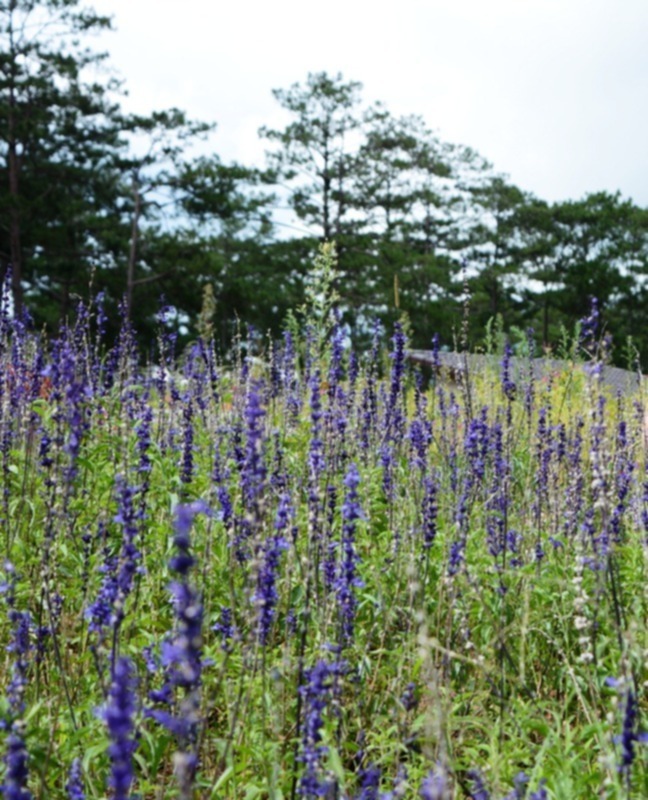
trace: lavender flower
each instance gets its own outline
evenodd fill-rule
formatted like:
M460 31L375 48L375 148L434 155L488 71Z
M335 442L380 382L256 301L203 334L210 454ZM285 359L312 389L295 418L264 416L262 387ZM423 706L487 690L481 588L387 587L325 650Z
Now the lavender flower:
M190 530L197 513L208 513L209 509L203 501L196 501L189 504L177 506L175 510L175 530L174 543L178 553L169 562L170 569L179 574L179 580L172 582L170 588L176 619L174 635L162 644L161 661L165 669L166 680L162 690L151 694L153 700L171 705L177 688L184 693L178 704L177 713L161 709L147 710L146 715L155 719L176 737L179 747L174 758L174 769L182 798L189 798L198 761L196 748L200 718L200 691L202 672L202 628L203 610L200 596L188 581L188 575L194 564L194 559L190 552Z
M504 354L501 363L501 379L502 391L509 402L514 399L517 389L516 385L511 376L511 360L513 352L509 342L507 340L504 350Z
M423 782L420 789L419 794L422 800L445 800L450 797L447 773L443 766L437 765L436 769L431 770Z
M540 782L538 789L529 796L529 800L548 800L548 794L544 786L545 781L543 778Z
M125 800L129 798L130 788L134 777L132 757L137 746L134 736L134 716L136 707L135 694L136 685L133 666L127 658L119 658L115 663L108 701L101 714L107 726L111 744L108 751L111 764L111 771L109 783L114 793L114 800Z
M260 393L260 386L252 385L247 392L245 409L246 433L246 445L241 477L241 484L245 501L248 509L252 509L262 493L266 475L266 470L263 460L263 454L262 450L263 444L261 421L265 415L265 411L262 407Z
M348 489L342 509L342 516L344 520L342 538L342 556L336 584L341 621L341 645L349 644L353 639L355 615L357 604L354 589L364 585L357 573L357 565L360 560L355 548L355 534L357 521L364 517L362 510L358 501L357 489L360 482L360 477L356 465L352 464L344 480L344 484Z
M437 517L438 513L437 496L437 486L435 480L430 476L426 476L424 483L423 514L423 548L428 551L434 543L437 532Z
M529 778L524 772L520 772L513 778L514 785L514 789L506 796L505 800L524 800L526 794L527 786L529 782Z
M13 630L12 638L6 650L13 655L11 675L7 688L7 697L10 709L11 719L15 720L22 716L25 710L24 696L27 685L27 674L29 666L28 656L32 648L30 634L32 624L29 612L23 612L16 609L15 604L15 589L17 577L13 565L8 560L5 564L6 579L0 586L0 593L4 594L8 610L8 617Z
M360 791L354 800L380 800L379 789L381 774L381 769L371 763L368 767L361 769L359 773L360 785Z
M590 300L590 311L588 315L580 320L580 333L579 344L588 354L592 354L595 346L600 324L600 313L597 298L593 297Z
M471 783L470 795L473 800L490 800L490 795L484 784L481 774L476 770L469 771L467 776Z
M328 749L322 743L322 730L324 723L323 714L328 704L331 693L333 677L336 673L336 668L321 660L304 675L304 683L299 690L305 702L305 714L302 733L302 749L299 759L305 766L299 787L300 794L307 798L318 798L325 795L330 785L330 781L323 773L321 762Z
M6 767L4 782L0 788L5 800L31 800L32 794L26 787L28 776L28 755L22 732L22 725L18 722L14 722L11 731L7 737L4 762Z
M419 701L417 695L415 682L409 682L400 698L400 701L404 708L407 712L414 710L417 706Z
M392 338L393 349L390 355L392 362L389 399L387 409L386 434L387 439L400 429L402 422L402 411L399 406L399 399L401 395L406 368L405 351L407 340L400 323L396 323L394 327L394 334Z
M221 639L221 649L226 653L231 652L231 646L230 641L236 636L236 627L233 622L232 612L231 608L225 606L221 606L220 613L220 617L218 622L212 626L212 630L220 635Z
M183 419L184 423L183 430L183 445L182 462L181 479L184 484L189 484L192 480L194 467L193 462L194 439L193 416L193 405L190 394L184 397L183 412Z
M278 598L276 587L277 574L281 553L289 547L288 542L280 533L287 528L292 510L289 495L284 494L281 499L275 523L275 530L279 533L268 538L264 544L262 562L258 573L256 590L253 599L258 607L258 632L259 640L262 645L267 644L268 639L275 614L275 608Z
M321 419L320 378L319 371L315 370L313 373L310 383L311 427L311 438L308 458L312 483L316 482L318 477L323 471L325 465L323 452L324 446L321 437Z
M122 527L122 543L118 561L106 550L103 568L104 576L99 593L95 601L87 608L85 615L90 621L90 629L99 633L100 638L103 637L104 628L109 625L116 629L121 625L125 615L125 604L131 592L135 576L140 569L141 554L136 545L136 540L138 533L138 513L135 508L134 501L137 490L127 484L123 478L117 477L118 497L118 510L113 520Z
M622 732L619 736L615 737L615 742L619 743L621 747L621 761L618 769L625 775L629 782L630 771L634 762L636 754L635 749L636 744L644 743L648 743L648 733L642 733L638 731L638 706L635 694L631 688L626 692Z
M65 788L67 792L68 800L85 800L85 795L83 787L83 782L81 760L77 758L72 761L68 776L68 781Z

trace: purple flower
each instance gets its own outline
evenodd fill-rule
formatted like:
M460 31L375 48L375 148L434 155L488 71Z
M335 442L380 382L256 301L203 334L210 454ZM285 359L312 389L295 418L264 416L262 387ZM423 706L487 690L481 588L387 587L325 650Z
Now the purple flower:
M470 796L473 800L490 800L490 795L484 784L481 774L476 770L469 771L467 776L471 783Z
M600 322L600 315L597 298L593 297L590 300L590 310L589 315L580 320L580 332L579 345L590 354L592 353L595 348Z
M410 711L416 708L419 702L416 691L416 684L410 681L407 685L400 699L400 701L406 711Z
M422 800L445 800L450 797L446 770L440 764L435 769L431 770L423 782L420 789L419 794Z
M212 630L220 635L221 639L221 649L226 653L231 651L230 641L236 634L236 627L233 622L232 612L231 608L225 606L221 606L220 613L220 617L218 622L212 626Z
M241 484L247 508L252 509L263 491L266 475L266 470L263 458L263 436L262 421L266 413L262 406L260 394L260 386L252 385L247 392L245 409L244 413L246 424L246 443L241 478Z
M331 693L333 678L336 674L336 668L321 659L313 668L305 672L304 683L299 690L305 703L304 720L302 734L302 749L299 759L305 766L299 787L300 794L307 798L318 798L326 794L331 782L322 773L321 761L328 749L321 744L324 721L323 714L328 704Z
M507 340L504 350L504 354L501 363L501 379L502 391L509 402L515 398L517 387L511 376L511 360L513 352L509 342Z
M618 769L629 779L630 770L635 759L635 744L648 743L648 733L640 733L638 730L638 706L634 691L631 689L626 692L622 733L614 740L621 745L621 762Z
M394 323L394 334L392 338L393 349L390 355L392 362L390 381L390 391L388 399L385 438L393 437L395 432L400 430L403 419L402 410L399 405L399 400L401 396L406 368L405 351L407 340L400 323Z
M80 759L76 758L72 763L68 775L68 781L66 784L66 789L68 797L68 800L85 800L85 795L83 787L82 767Z
M335 585L337 592L342 631L341 640L342 645L349 644L353 639L355 615L357 604L354 589L364 585L357 573L357 565L360 560L355 548L355 534L357 521L364 517L362 510L358 501L357 489L360 481L359 473L356 465L352 464L344 480L344 484L348 490L342 507L343 527L341 544L342 548L341 561Z
M321 420L322 416L320 392L320 378L319 371L315 370L311 378L310 386L311 424L311 437L308 460L309 462L311 483L315 484L319 476L323 471L325 465L323 452L324 446L321 437Z
M437 531L437 517L438 513L437 496L437 487L435 481L432 477L426 476L424 483L423 514L423 548L427 550L432 546L435 540Z
M504 800L524 800L526 794L527 786L529 782L529 778L524 772L520 772L513 778L514 785L514 789L506 796Z
M123 478L117 477L118 497L118 510L112 521L122 526L122 544L118 560L106 550L104 563L102 570L104 577L97 598L86 610L85 615L90 621L89 629L103 635L103 629L109 625L116 629L121 625L125 615L125 604L131 592L135 576L140 568L141 554L136 545L138 531L138 513L134 504L137 489L128 485Z
M15 720L21 716L25 710L24 696L27 685L27 674L29 665L28 656L32 649L30 638L32 624L29 612L23 612L16 609L15 604L15 588L17 578L15 568L8 560L5 565L6 579L0 587L0 593L5 595L5 601L8 608L8 618L12 628L12 637L7 647L7 651L13 655L11 675L7 688L7 697L10 709L11 719Z
M185 484L191 483L193 475L194 428L193 427L193 405L190 394L184 397L183 410L183 449L182 458L181 481Z
M538 789L529 796L529 800L548 800L548 795L546 790L544 787L545 780L543 778L540 782Z
M360 783L360 791L354 800L379 800L379 789L381 774L381 769L371 763L366 769L361 769L359 773Z
M5 800L31 800L32 794L26 787L28 776L28 755L21 729L21 725L16 721L6 739L4 760L6 768L4 782L0 789Z
M151 445L151 425L153 418L153 411L151 406L148 405L143 408L141 416L135 430L137 437L137 450L139 454L139 464L137 469L138 473L145 475L151 471L152 467L149 452Z
M108 752L111 764L111 771L109 783L114 793L114 800L127 800L134 776L132 756L137 746L134 737L134 725L133 718L136 710L135 693L136 684L133 666L129 660L122 657L116 661L107 703L101 714L106 724L111 742Z
M292 511L289 495L285 493L281 499L275 523L275 529L278 533L268 538L264 544L262 562L258 573L256 590L253 599L258 608L258 634L260 643L266 645L275 615L275 608L278 598L276 587L277 573L282 552L289 548L288 542L280 533L287 528Z
M197 513L208 513L209 509L203 501L177 506L175 510L175 530L174 543L178 553L169 562L169 567L179 575L179 580L171 582L170 588L176 619L175 629L171 638L163 642L161 648L161 662L165 672L165 683L161 690L150 693L151 699L168 705L172 705L177 689L183 690L174 712L162 709L147 709L146 714L168 729L175 737L179 746L174 758L176 776L182 797L189 797L198 762L196 750L200 717L200 692L202 673L202 629L203 611L201 599L198 593L188 582L188 574L194 564L194 559L190 552L190 530Z

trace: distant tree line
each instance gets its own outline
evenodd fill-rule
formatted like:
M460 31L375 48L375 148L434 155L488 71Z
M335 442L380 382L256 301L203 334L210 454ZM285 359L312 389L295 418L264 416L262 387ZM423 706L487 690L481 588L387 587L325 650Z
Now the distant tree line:
M120 103L121 84L105 74L106 58L82 44L91 33L110 27L112 22L77 0L0 0L0 273L11 267L15 309L26 309L36 325L59 326L78 299L103 290L112 326L126 314L143 337L151 337L161 296L165 297L180 332L191 337L204 314L203 297L214 296L213 332L223 346L229 345L239 319L263 332L278 333L288 311L302 303L309 270L321 241L335 241L338 255L337 288L352 334L363 337L374 319L408 318L414 346L427 347L434 331L449 343L460 327L467 301L470 341L478 342L489 319L500 317L506 330L534 328L537 345L556 346L565 330L588 312L590 296L598 297L607 329L614 335L616 361L623 359L629 337L648 360L648 326L642 324L648 310L648 211L617 195L599 191L572 202L548 203L511 184L473 150L441 141L419 116L394 117L382 104L365 104L361 84L324 73L310 74L305 82L273 93L291 120L283 130L260 129L269 149L265 169L221 161L218 155L191 157L191 146L212 132L214 125L191 120L179 109L164 110L145 116L124 113ZM286 224L297 217L299 228Z

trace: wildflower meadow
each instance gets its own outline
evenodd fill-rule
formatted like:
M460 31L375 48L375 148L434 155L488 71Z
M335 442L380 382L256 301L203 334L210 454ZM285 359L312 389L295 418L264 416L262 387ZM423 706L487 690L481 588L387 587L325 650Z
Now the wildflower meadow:
M605 353L595 308L573 341L573 353L586 367L535 378L530 350L513 365L509 343L491 355L491 368L450 381L439 368L422 372L408 363L406 325L370 328L371 344L358 352L351 346L324 284L276 342L245 335L226 358L205 335L179 352L162 308L157 346L144 353L126 321L116 342L105 340L101 294L49 340L12 315L6 290L0 324L1 790L8 800L223 798L390 800L632 798L648 797L646 698L648 645L648 489L644 392L614 394L598 380Z

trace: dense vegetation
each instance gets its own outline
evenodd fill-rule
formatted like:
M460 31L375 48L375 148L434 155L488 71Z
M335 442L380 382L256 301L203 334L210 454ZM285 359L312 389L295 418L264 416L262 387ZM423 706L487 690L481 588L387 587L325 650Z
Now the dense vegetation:
M513 372L509 345L492 358L492 370L451 384L433 375L429 385L407 367L404 330L397 324L387 342L378 324L366 354L350 349L334 303L332 250L325 248L313 273L311 298L278 343L239 342L232 365L219 364L212 340L200 338L176 358L177 340L162 309L156 363L143 370L131 326L126 321L114 346L105 345L102 302L77 307L76 320L48 342L8 315L9 285L0 317L0 506L3 558L0 691L2 790L5 798L353 798L357 800L486 798L642 798L648 790L646 750L648 489L643 398L607 395L597 378L607 350L597 340L598 313L583 320L572 353L589 360L584 371L567 370L538 383L527 366Z
M364 103L359 83L320 72L274 95L290 120L284 129L259 131L269 145L265 168L223 162L217 155L192 156L192 144L210 134L214 126L190 120L178 109L162 110L149 116L124 114L118 81L106 79L106 57L85 48L84 38L111 24L76 0L0 0L0 279L11 263L15 305L26 304L36 323L54 330L70 315L76 300L102 288L111 334L119 327L117 308L122 297L144 343L151 340L159 296L171 300L177 333L186 341L193 331L204 291L211 292L218 308L217 340L225 347L232 342L237 318L278 336L288 310L302 302L308 268L321 241L337 241L343 314L357 340L369 341L370 321L378 317L388 326L406 312L415 346L427 347L435 330L449 343L459 326L466 292L470 295L470 340L480 340L486 320L501 315L512 334L533 327L538 344L557 346L563 331L586 313L589 295L600 298L608 331L615 335L614 361L626 364L628 335L643 354L648 353L646 274L648 270L648 211L617 195L600 192L570 202L548 203L510 184L473 150L440 141L419 116L395 117L382 105Z

